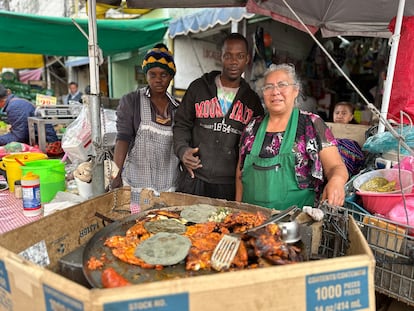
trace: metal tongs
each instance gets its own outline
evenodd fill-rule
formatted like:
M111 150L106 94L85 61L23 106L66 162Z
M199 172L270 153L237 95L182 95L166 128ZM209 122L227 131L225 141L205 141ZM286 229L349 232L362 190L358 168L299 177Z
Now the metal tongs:
M239 248L242 236L247 233L255 231L268 225L269 224L274 223L282 219L286 216L292 212L295 212L300 209L294 205L281 212L277 214L272 215L270 218L260 225L247 230L243 232L239 232L235 233L227 234L223 236L215 248L212 255L211 260L211 264L213 268L218 271L229 268Z

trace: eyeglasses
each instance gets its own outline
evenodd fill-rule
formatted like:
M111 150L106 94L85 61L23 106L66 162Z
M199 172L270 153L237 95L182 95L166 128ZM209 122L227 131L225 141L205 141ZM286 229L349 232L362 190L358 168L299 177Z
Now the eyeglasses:
M289 83L285 81L274 84L266 84L266 85L262 87L262 90L263 94L271 94L275 89L280 91L281 92L285 91L286 90L288 86L295 85L297 84L295 83Z

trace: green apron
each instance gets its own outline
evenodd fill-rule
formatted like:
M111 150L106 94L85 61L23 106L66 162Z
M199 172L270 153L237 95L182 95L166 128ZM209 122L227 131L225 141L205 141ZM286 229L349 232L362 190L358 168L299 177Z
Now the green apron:
M295 155L292 151L293 145L295 140L298 120L299 110L295 108L292 113L287 126L278 155L270 158L262 158L259 156L265 137L269 116L266 115L257 132L250 154L247 155L244 163L242 176L243 190L243 202L280 210L283 210L292 205L296 205L301 208L306 205L313 206L315 195L314 189L300 189L298 186L295 171Z

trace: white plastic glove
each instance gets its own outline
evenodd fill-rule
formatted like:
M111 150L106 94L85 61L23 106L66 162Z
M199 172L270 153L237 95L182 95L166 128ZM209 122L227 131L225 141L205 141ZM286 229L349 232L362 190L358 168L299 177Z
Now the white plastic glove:
M315 221L320 221L322 220L324 216L324 212L321 209L317 208L313 208L310 206L303 206L303 212L307 214Z

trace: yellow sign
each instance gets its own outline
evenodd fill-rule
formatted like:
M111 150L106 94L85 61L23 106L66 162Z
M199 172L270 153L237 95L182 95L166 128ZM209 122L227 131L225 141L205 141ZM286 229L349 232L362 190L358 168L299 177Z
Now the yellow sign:
M57 97L46 95L40 94L36 94L36 106L54 105L58 104L57 103Z
M33 54L8 53L3 53L3 51L0 55L0 73L2 70L2 68L26 69L40 68L44 66L44 62L43 55Z

